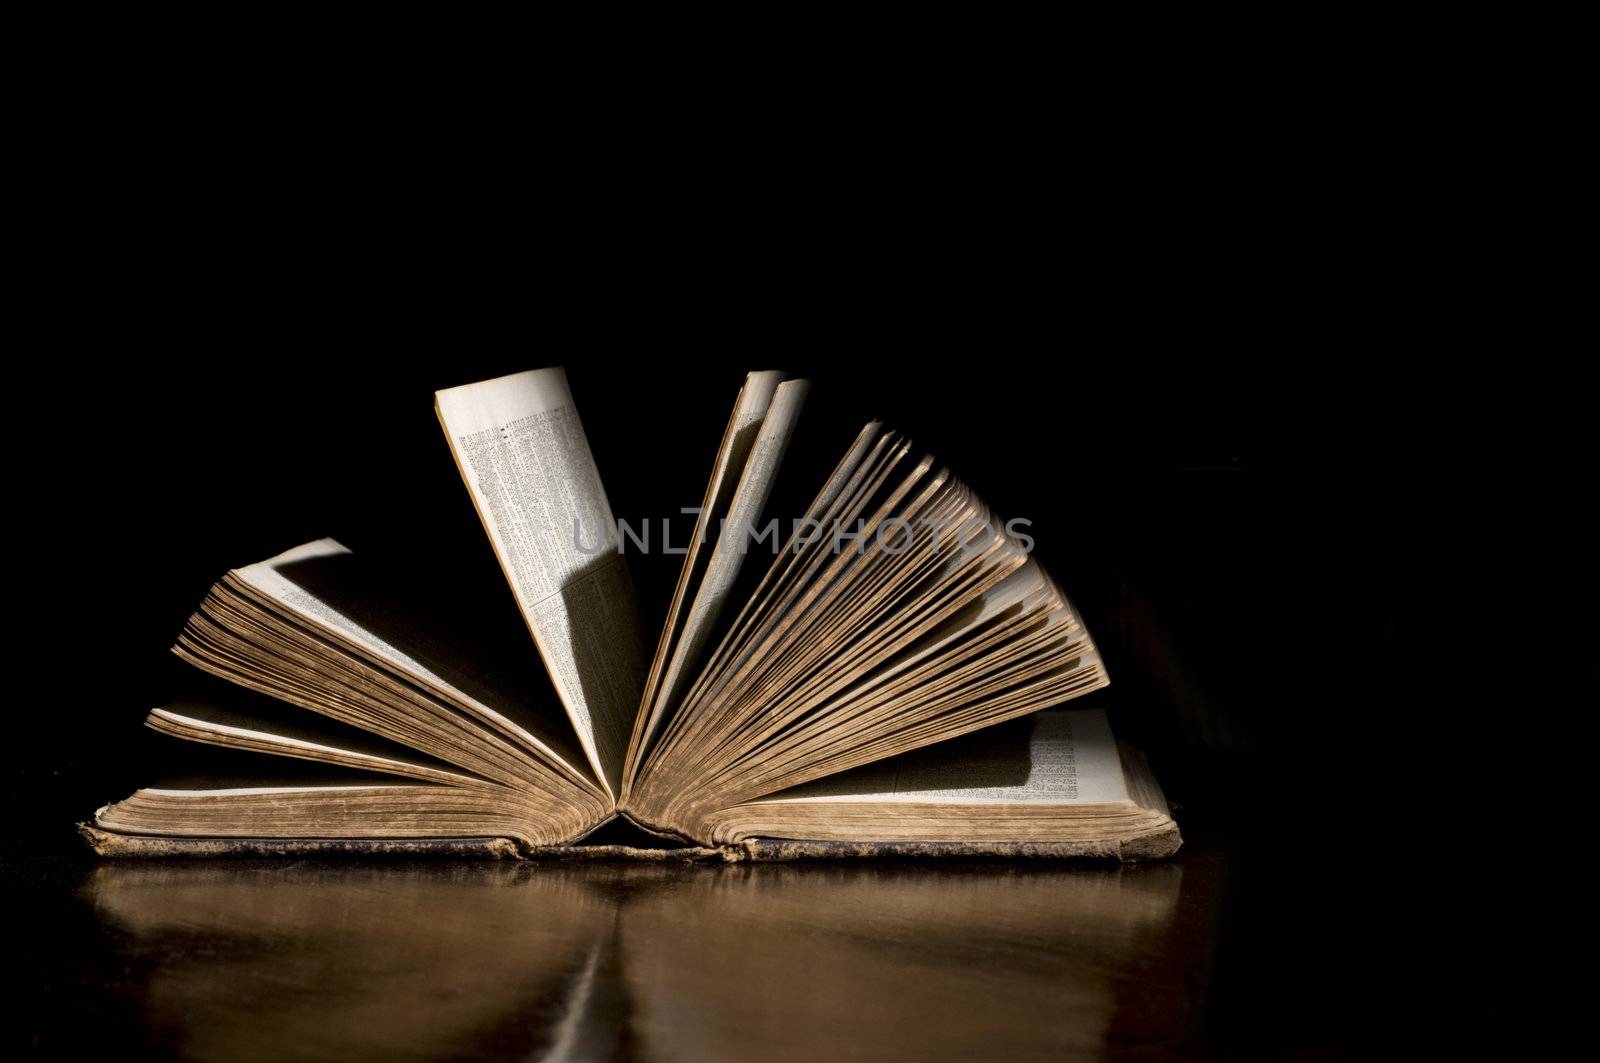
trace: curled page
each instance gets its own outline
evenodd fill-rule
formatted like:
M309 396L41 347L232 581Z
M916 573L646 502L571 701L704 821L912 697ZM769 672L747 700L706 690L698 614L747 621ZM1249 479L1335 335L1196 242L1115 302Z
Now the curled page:
M632 720L643 687L644 663L639 616L629 573L619 550L616 524L562 369L553 368L522 373L437 392L435 406L459 468L497 556L586 754L600 781L614 797L617 793Z
M701 661L711 635L728 602L754 536L762 533L757 527L793 433L810 384L803 380L783 381L780 371L751 372L740 394L721 447L650 674L633 749L634 761L643 756L663 719L675 705Z

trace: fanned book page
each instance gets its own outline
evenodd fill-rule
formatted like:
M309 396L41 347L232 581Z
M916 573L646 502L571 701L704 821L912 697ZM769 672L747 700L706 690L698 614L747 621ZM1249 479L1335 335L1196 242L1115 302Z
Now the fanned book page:
M609 794L617 795L633 717L644 682L642 634L631 581L618 545L615 520L562 369L544 369L439 391L435 407L472 499L591 765Z
M151 711L149 727L211 750L188 776L164 781L100 810L84 832L98 852L115 855L395 852L493 856L578 854L583 839L620 815L649 834L647 851L600 844L593 851L690 858L755 859L894 854L1162 857L1181 839L1144 758L1116 743L1104 712L1056 707L1109 682L1091 636L1059 587L974 491L905 437L875 421L863 426L801 513L767 514L775 483L798 432L808 384L768 370L747 377L711 463L695 531L648 663L622 543L564 372L547 368L438 392L435 411L533 644L523 653L483 628L481 602L417 593L427 573L377 568L329 538L226 573L185 626L174 652L210 676L197 692ZM758 560L747 535L771 515L789 532Z
M1126 840L1171 831L1170 813L1159 790L1147 787L1140 758L1119 748L1103 711L1054 709L786 790L720 811L713 819L710 835L718 843L739 843L748 838L785 837L845 841L861 840L868 832L874 839L893 842L997 843L1060 840L1078 835L1093 838L1113 824Z

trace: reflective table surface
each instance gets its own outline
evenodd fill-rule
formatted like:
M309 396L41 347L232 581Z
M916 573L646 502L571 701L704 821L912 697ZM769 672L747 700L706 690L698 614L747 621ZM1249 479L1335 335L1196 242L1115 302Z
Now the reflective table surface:
M1280 1053L1318 1058L1383 1037L1382 1020L1337 994L1365 991L1342 970L1315 981L1344 931L1321 914L1294 924L1262 906L1268 891L1238 897L1240 862L1228 844L1197 839L1170 862L1145 865L866 863L736 865L254 861L98 861L73 853L4 869L21 943L9 973L7 1036L25 1050L58 1057L230 1059L641 1059L658 1060L969 1059L1192 1059Z

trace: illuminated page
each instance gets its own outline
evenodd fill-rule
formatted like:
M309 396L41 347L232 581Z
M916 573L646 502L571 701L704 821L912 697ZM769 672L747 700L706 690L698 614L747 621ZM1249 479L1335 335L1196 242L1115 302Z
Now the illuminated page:
M437 411L463 477L506 576L590 763L613 795L617 794L631 723L642 693L645 665L638 610L629 574L618 546L616 525L562 368L526 372L437 392Z

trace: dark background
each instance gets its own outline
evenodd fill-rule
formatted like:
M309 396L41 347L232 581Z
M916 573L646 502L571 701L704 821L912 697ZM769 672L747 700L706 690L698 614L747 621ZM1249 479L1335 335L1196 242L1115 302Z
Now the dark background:
M21 888L13 924L23 1005L102 992L125 960L88 957L98 928L69 892L89 861L71 826L183 758L140 721L185 681L167 649L212 579L323 534L460 578L515 632L518 622L429 407L434 389L537 366L565 363L616 514L637 519L698 501L726 412L746 368L784 366L816 382L801 429L820 451L873 415L915 435L1006 515L1031 518L1041 558L1078 604L1109 663L1113 725L1149 751L1194 851L1228 853L1228 886L1204 1025L1239 1055L1424 1044L1519 1049L1551 1026L1541 980L1585 953L1534 966L1531 945L1571 938L1589 798L1562 794L1556 753L1578 751L1596 703L1593 398L1581 336L1562 316L1588 302L1565 248L1575 225L1559 60L1520 80L1497 44L1351 19L1302 34L1228 26L1232 49L1187 32L1081 38L1036 34L909 51L916 69L790 78L759 93L695 70L643 90L593 69L537 83L474 45L472 76L453 82L432 48L307 33L251 64L243 34L173 54L77 26L28 81L16 138L9 420L7 798L21 805L0 838L0 885ZM632 559L647 616L659 616L675 567L661 556ZM38 979L26 957L48 954L64 976ZM795 461L785 485L816 480Z

